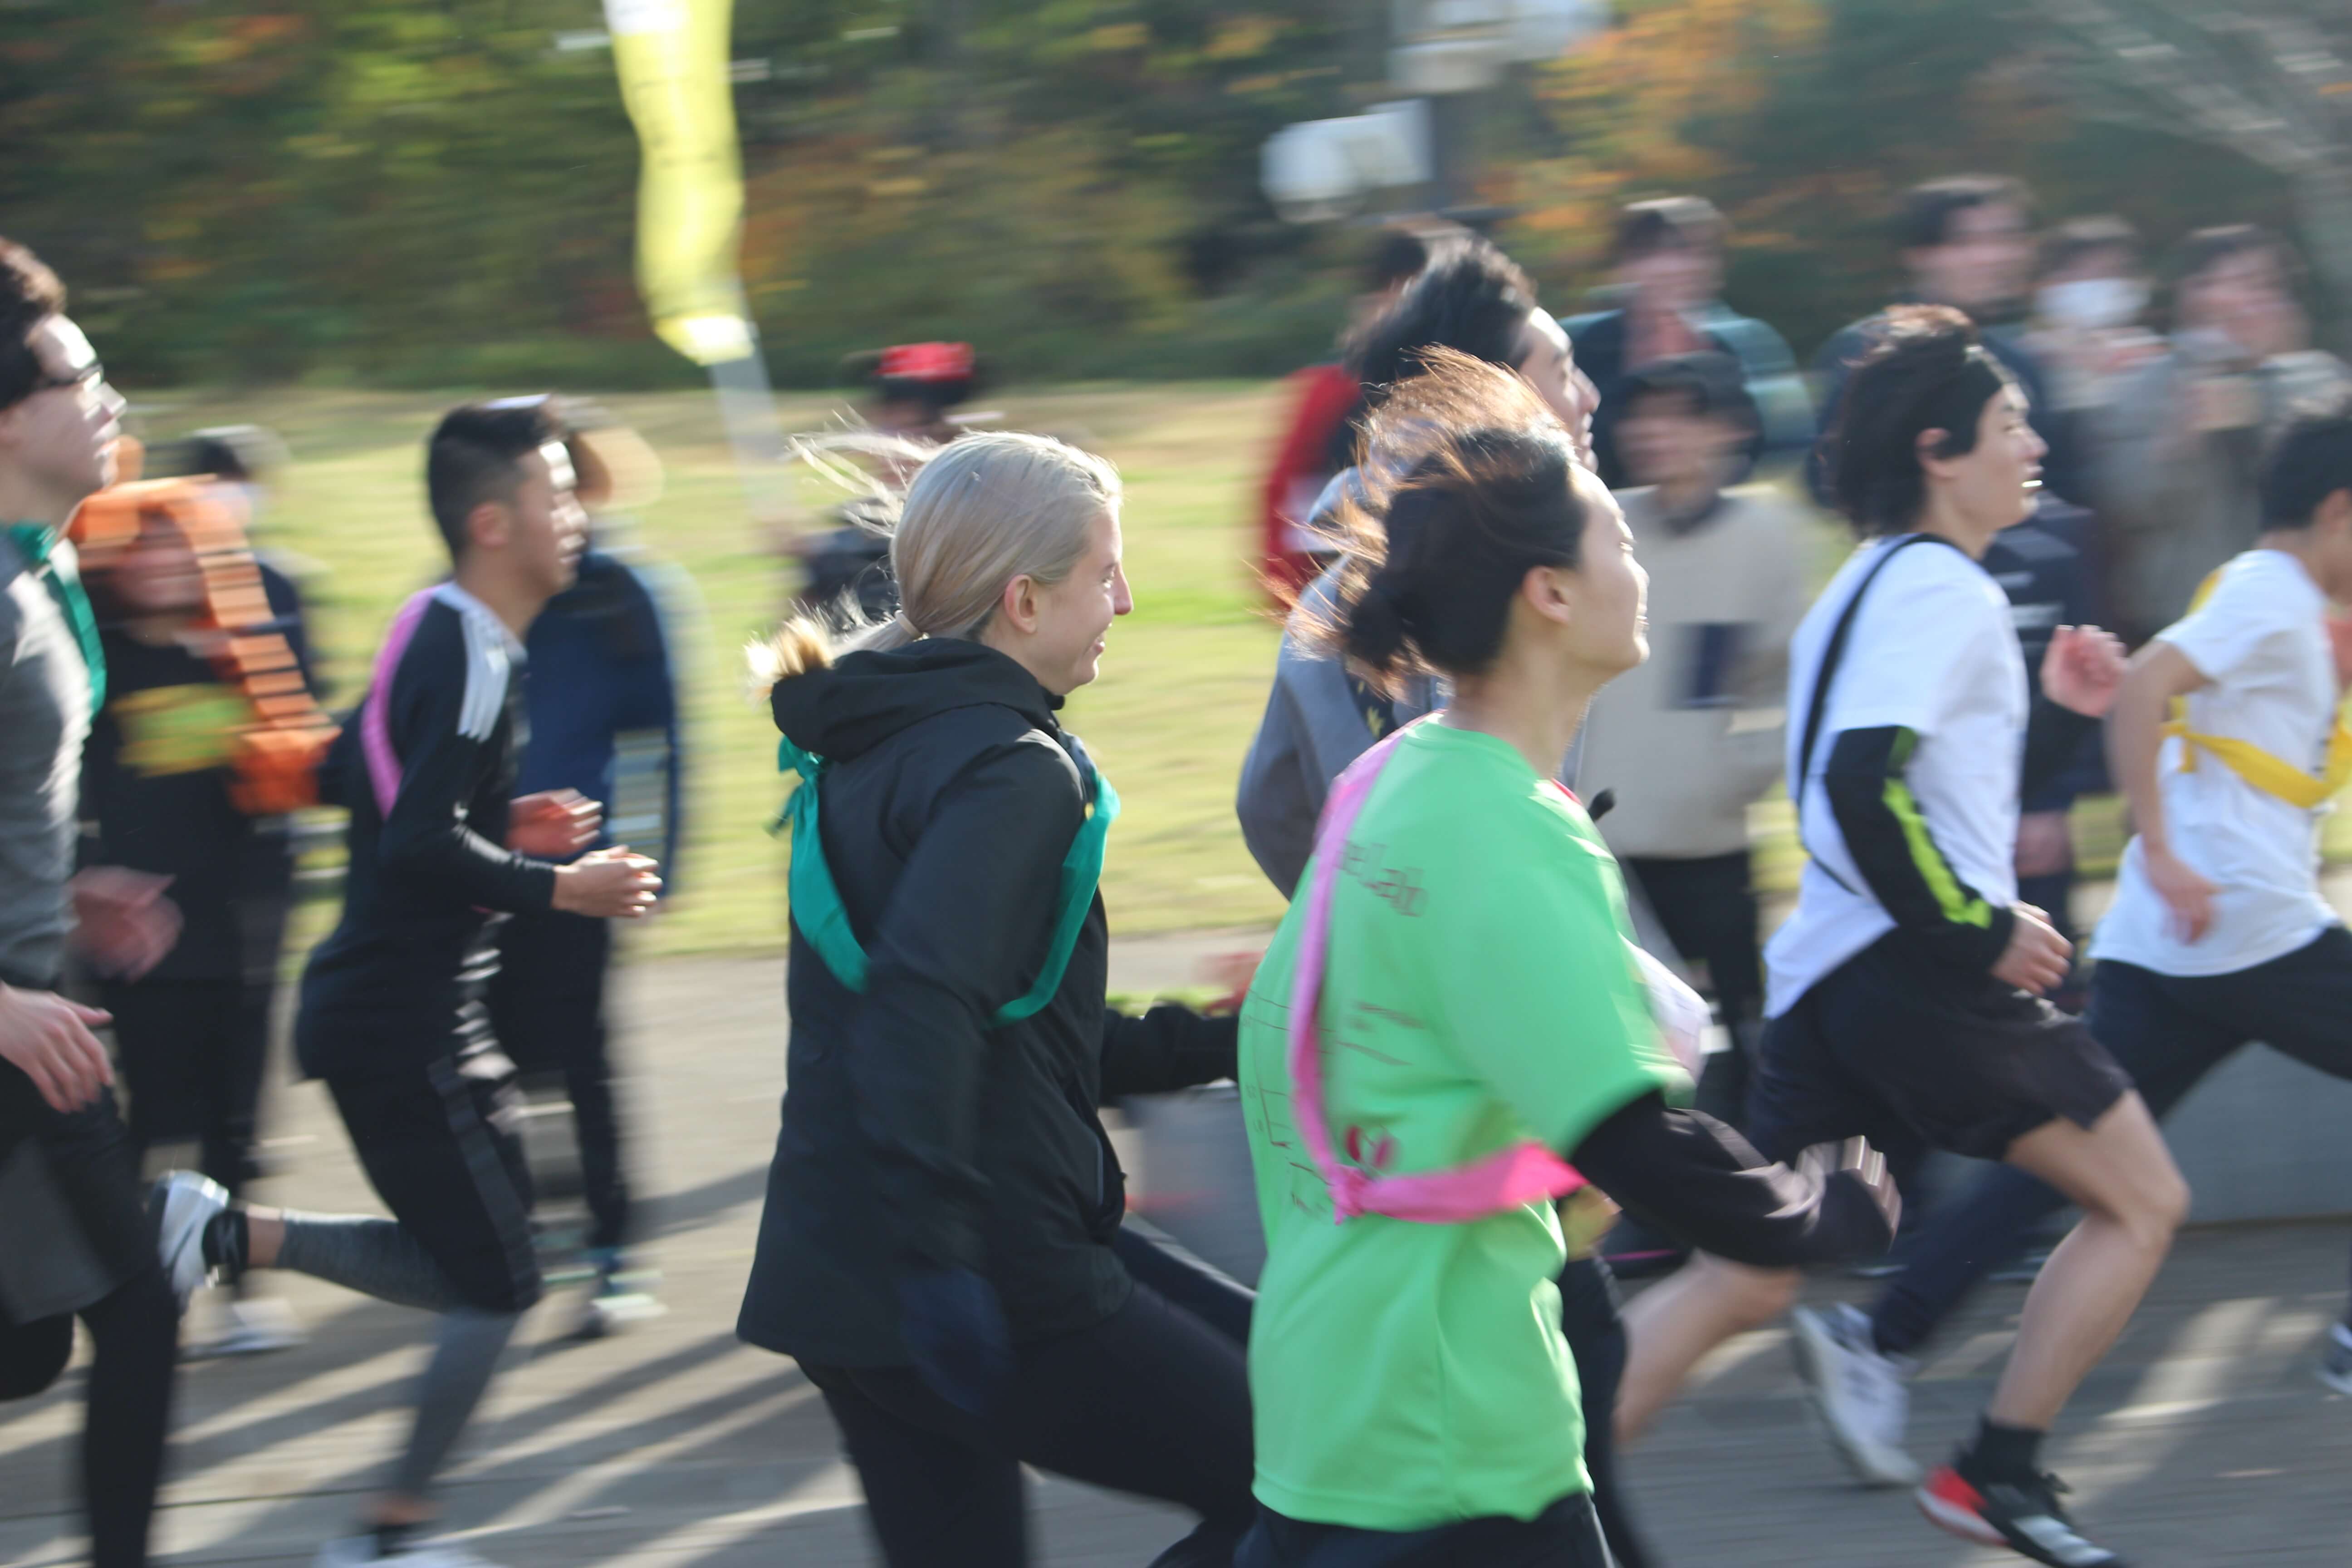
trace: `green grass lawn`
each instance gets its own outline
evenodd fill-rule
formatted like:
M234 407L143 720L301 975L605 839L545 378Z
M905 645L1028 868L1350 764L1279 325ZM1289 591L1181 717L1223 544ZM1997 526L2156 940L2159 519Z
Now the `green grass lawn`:
M1013 425L1076 438L1117 460L1126 479L1125 534L1137 611L1114 629L1099 681L1073 697L1067 717L1119 786L1124 806L1104 879L1115 931L1126 933L1271 924L1282 906L1241 845L1231 805L1240 763L1263 705L1278 636L1252 582L1254 489L1281 412L1273 384L1070 386L994 398ZM616 397L606 401L650 439L667 465L667 489L641 517L640 542L690 574L703 604L687 650L694 749L689 843L677 900L645 934L653 952L772 949L784 941L783 847L764 833L782 795L769 718L747 695L740 648L773 624L794 582L756 535L712 398L700 393ZM251 420L279 431L296 458L261 530L266 542L316 562L311 618L339 705L355 700L381 632L399 601L443 570L441 549L422 505L421 441L449 395L297 391L173 395L142 405L142 433L160 440L204 425ZM1783 797L1755 808L1759 880L1767 892L1791 892L1801 860ZM2077 839L2085 873L2107 875L2123 844L2120 803L2101 797L2076 807ZM781 400L787 428L821 429L840 413L840 400L795 395ZM1810 548L1816 580L1826 580L1847 548L1841 530L1822 522ZM2330 859L2352 858L2352 815L2328 821ZM814 511L827 492L804 484L799 492ZM315 935L326 912L312 910L302 929Z
M1251 584L1251 489L1271 441L1277 398L1272 384L1082 385L992 399L1015 425L1079 438L1118 461L1128 481L1125 533L1138 609L1114 630L1100 681L1074 697L1067 713L1123 795L1105 885L1116 929L1127 932L1271 923L1282 906L1241 845L1232 812L1233 785L1265 697L1277 636ZM640 517L642 544L691 574L704 607L687 653L693 721L689 851L679 872L680 897L646 935L654 952L772 948L783 942L782 847L764 833L782 795L770 720L748 697L739 650L774 622L793 584L750 524L741 484L708 394L674 394L606 400L652 442L667 465L667 492ZM157 442L205 425L252 420L280 432L296 459L261 523L264 541L317 563L310 616L339 706L355 700L383 630L398 603L445 566L422 497L422 439L449 396L293 391L234 395L174 394L141 405L141 433ZM782 401L788 428L820 429L839 411L839 401L792 395ZM825 492L802 487L813 508Z

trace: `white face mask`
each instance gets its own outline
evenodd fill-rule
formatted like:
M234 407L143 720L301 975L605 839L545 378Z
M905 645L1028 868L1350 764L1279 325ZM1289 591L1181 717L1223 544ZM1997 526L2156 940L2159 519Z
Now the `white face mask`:
M2045 286L2037 294L2038 311L2047 319L2072 327L2094 329L2123 325L2136 320L2147 302L2150 290L2139 279L2122 278L2098 278L2072 280Z

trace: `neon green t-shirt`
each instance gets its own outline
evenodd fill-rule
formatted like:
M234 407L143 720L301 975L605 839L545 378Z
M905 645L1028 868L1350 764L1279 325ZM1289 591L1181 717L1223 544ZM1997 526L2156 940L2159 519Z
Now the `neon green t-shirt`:
M1320 1010L1327 1121L1338 1157L1389 1175L1451 1168L1532 1137L1563 1152L1642 1092L1686 1093L1689 1082L1661 1045L1633 956L1620 871L1581 808L1497 737L1425 722L1405 733L1354 824L1336 885ZM1557 1277L1567 1255L1554 1206L1540 1202L1463 1225L1428 1225L1367 1214L1335 1226L1327 1191L1291 1121L1286 1008L1313 866L1265 958L1243 1010L1239 1079L1269 1256L1259 1286L1249 1352L1259 1500L1292 1519L1402 1531L1487 1515L1530 1519L1563 1496L1588 1491L1576 1372L1560 1330Z

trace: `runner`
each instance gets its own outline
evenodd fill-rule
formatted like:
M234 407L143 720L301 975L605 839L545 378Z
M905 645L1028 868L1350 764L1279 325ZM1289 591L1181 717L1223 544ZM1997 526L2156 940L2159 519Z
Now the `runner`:
M430 1486L471 1416L520 1315L541 1292L530 1232L529 1176L513 1116L512 1068L491 1036L479 994L495 965L495 909L614 917L642 915L659 886L647 862L617 847L555 866L593 839L595 808L562 793L509 799L520 742L520 640L545 603L572 581L583 532L562 426L549 398L465 405L446 416L428 444L427 481L435 519L452 554L453 578L412 598L395 618L368 695L335 761L352 822L343 919L313 954L304 978L295 1047L305 1072L325 1079L372 1184L395 1217L329 1216L238 1205L194 1172L166 1177L165 1261L182 1288L267 1267L294 1269L388 1300L441 1314L409 1441L385 1489L367 1506L362 1535L325 1545L320 1568L392 1559L414 1568L459 1568L478 1561L456 1547L417 1538L436 1513Z
M1318 816L1334 777L1395 728L1443 703L1443 683L1424 675L1404 675L1383 690L1373 689L1323 647L1317 629L1336 616L1341 583L1349 571L1344 530L1323 534L1325 569L1306 593L1283 640L1265 717L1244 765L1236 806L1245 842L1279 890L1289 897L1311 850ZM1583 462L1597 399L1561 330L1536 303L1535 284L1500 251L1482 238L1453 240L1391 310L1366 325L1356 352L1373 410L1425 371L1430 351L1449 348L1517 372L1569 431ZM1616 1281L1598 1248L1607 1220L1604 1202L1590 1191L1569 1201L1579 1246L1559 1278L1565 1331L1593 1405L1609 1408L1627 1354ZM1587 1433L1586 1459L1605 1536L1622 1568L1643 1568L1653 1561L1618 1486L1610 1432L1605 1425ZM1362 492L1362 473L1391 474L1411 463L1425 432L1391 425L1382 441L1328 486L1316 511L1328 521L1344 498ZM1559 771L1572 780L1578 762L1572 750Z
M2125 853L2115 902L2095 934L2089 1023L2160 1118L2228 1057L2258 1039L2339 1079L2352 1077L2352 939L2320 891L2315 815L2352 767L2352 740L2336 725L2343 665L2331 647L2328 604L2352 601L2352 405L2290 425L2262 477L2263 531L2255 547L2217 572L2193 611L2141 650L2124 683L2110 723L2116 773L2128 795L2138 834ZM1812 1319L1806 1332L1823 1348L1807 1367L1838 1447L1867 1482L1902 1470L1908 1359L1980 1279L2066 1200L2027 1173L2003 1166L1927 1226L1910 1261L1867 1316L1849 1307ZM2333 1388L2352 1394L2352 1314L2330 1328L2318 1375Z
M2070 950L2039 910L2014 901L2017 802L2112 700L2123 663L2114 638L2072 626L2053 634L2030 727L2025 667L2004 599L1978 563L1993 537L2026 513L2042 451L2015 384L1956 310L1904 306L1855 372L1832 450L1840 504L1866 540L1809 613L1792 647L1790 793L1801 803L1801 835L1811 851L1796 911L1769 943L1767 1018L1748 1131L1762 1153L1786 1155L1826 1139L1864 1134L1895 1156L1928 1146L2012 1163L2057 1184L2085 1211L2028 1295L2015 1348L1974 1441L1919 1494L1928 1516L1954 1531L2064 1568L2096 1568L2121 1561L2075 1531L2038 1463L2040 1442L2083 1376L2105 1352L2159 1267L2188 1196L2130 1080L2082 1026L2040 997L2063 978ZM1706 1350L1792 1305L1800 1280L1703 1258L1634 1303L1621 1430L1638 1431ZM1820 1349L1799 1321L1800 1358Z
M1235 1562L1255 1568L1356 1564L1609 1565L1586 1472L1579 1373L1561 1333L1559 1277L1570 1251L1554 1202L1590 1181L1708 1245L1761 1263L1789 1264L1886 1246L1893 1193L1849 1172L1824 1184L1761 1162L1718 1122L1666 1107L1690 1082L1660 1044L1614 864L1579 804L1551 778L1595 689L1643 658L1643 579L1618 510L1553 413L1521 379L1442 350L1380 410L1371 438L1413 429L1427 453L1393 483L1373 487L1386 540L1363 538L1329 637L1376 680L1416 669L1451 681L1452 705L1382 742L1336 784L1307 881L1264 961L1244 1012L1241 1085L1268 1249L1251 1342L1260 1520ZM1347 1049L1321 1049L1318 1019Z
M1585 462L1597 395L1577 366L1565 331L1537 302L1536 286L1524 271L1489 241L1475 237L1450 242L1388 311L1367 327L1352 358L1370 410L1421 372L1432 349L1450 349L1517 372L1564 423ZM1286 634L1265 712L1243 766L1236 807L1244 843L1265 873L1288 897L1309 854L1328 784L1350 761L1398 725L1437 705L1428 682L1406 679L1392 693L1375 693L1348 677L1342 661L1311 647L1294 631ZM1390 451L1368 444L1356 467L1336 475L1313 510L1316 517L1328 517L1343 497L1361 489L1365 473L1411 466L1417 432L1402 431L1389 437ZM1333 614L1335 589L1346 567L1341 537L1330 536L1322 574L1300 596L1305 624Z
M1313 364L1292 374L1284 383L1292 412L1259 493L1259 566L1265 584L1276 606L1286 609L1323 568L1328 549L1309 526L1318 497L1334 474L1351 466L1364 397L1354 369L1343 362ZM1420 216L1384 224L1363 277L1364 289L1353 297L1341 348L1383 316L1439 250L1470 238L1470 231L1446 220Z
M142 1160L161 1142L194 1141L203 1172L235 1197L257 1172L257 1120L295 868L287 813L317 801L312 778L335 727L313 701L299 599L292 583L257 559L235 514L242 501L211 480L169 479L114 487L84 505L74 531L94 536L81 561L99 616L109 687L84 754L82 808L87 845L98 862L166 878L186 923L170 954L142 977L111 977L101 988L131 1097L129 1127ZM303 1336L284 1300L241 1289L225 1302L225 1323L190 1353L251 1354L300 1344Z
M1232 1076L1236 1024L1167 1006L1131 1019L1105 1006L1108 929L1097 883L1118 796L1055 714L1066 694L1094 679L1111 623L1133 607L1120 562L1118 474L1102 460L1043 437L989 432L942 447L915 473L890 542L904 607L855 638L840 661L814 621L791 622L760 655L794 791L788 1094L739 1335L795 1359L824 1396L860 1476L883 1555L896 1568L994 1568L1029 1561L1022 1464L1183 1505L1202 1520L1159 1563L1223 1567L1250 1517L1248 1395L1241 1344L1131 1274L1118 1254L1125 1182L1096 1110L1108 1096L1168 1090Z
M575 429L570 450L591 530L573 584L548 603L525 639L531 676L525 695L530 746L520 758L517 787L528 793L566 790L597 805L609 838L625 811L628 836L654 843L664 901L673 896L683 824L683 749L674 646L658 567L614 537L622 520L611 517L619 467L643 469L642 486L657 480L658 466L648 447L625 427L601 419L593 427ZM559 1072L570 1103L589 1224L583 1240L595 1282L572 1327L583 1337L596 1337L662 1310L650 1292L652 1276L629 1258L632 1205L605 1007L614 940L609 921L552 911L516 913L499 931L499 967L487 993L493 1034L523 1073Z
M145 1562L173 1388L178 1305L153 1254L153 1232L104 1049L89 1030L110 1019L58 994L69 940L99 969L135 977L163 956L176 936L177 918L151 879L123 872L72 879L82 742L105 689L96 624L62 531L79 502L113 480L121 400L66 310L64 287L30 251L0 238L0 1400L24 1398L50 1387L68 1365L78 1316L93 1342L79 1475L95 1568L137 1568Z

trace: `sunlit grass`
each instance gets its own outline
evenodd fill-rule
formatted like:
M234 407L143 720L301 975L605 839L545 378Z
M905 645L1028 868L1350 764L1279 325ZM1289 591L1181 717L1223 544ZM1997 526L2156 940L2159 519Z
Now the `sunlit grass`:
M1273 437L1276 393L1266 384L1083 385L994 400L1017 425L1080 438L1119 462L1129 485L1124 523L1138 610L1114 631L1101 680L1072 700L1067 717L1120 789L1126 809L1114 839L1105 887L1117 930L1129 932L1271 922L1281 906L1241 846L1231 808L1234 785L1270 678L1276 630L1262 615L1249 572L1251 488ZM709 395L617 396L605 401L652 441L667 465L667 492L640 517L641 543L689 573L702 603L687 654L693 746L688 853L677 875L681 897L646 934L656 952L771 948L783 941L782 848L763 831L781 797L771 721L746 696L739 649L773 623L792 585L751 524L740 477ZM177 394L143 409L145 434L161 440L199 426L242 421L267 424L286 438L296 459L262 522L265 542L316 563L310 613L337 703L355 701L382 632L400 600L444 569L440 547L423 507L422 440L448 396L301 391L226 395ZM839 412L838 401L793 396L782 400L788 428L820 428ZM826 498L804 484L800 493L813 508Z

